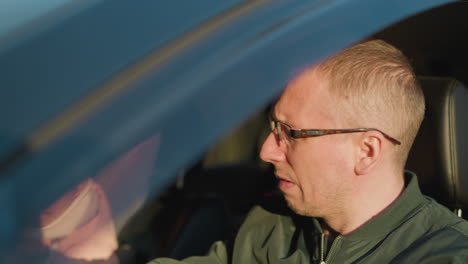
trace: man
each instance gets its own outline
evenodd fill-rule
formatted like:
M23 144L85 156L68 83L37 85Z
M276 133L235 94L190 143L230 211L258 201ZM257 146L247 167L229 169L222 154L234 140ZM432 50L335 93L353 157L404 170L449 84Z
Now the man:
M424 97L409 63L400 51L385 42L376 40L358 44L319 64L302 72L290 82L272 110L271 119L272 132L264 142L260 155L262 159L273 164L279 187L288 206L294 213L288 214L276 213L258 206L252 210L238 233L230 260L225 246L220 242L215 243L207 256L187 258L184 263L468 263L468 223L457 217L448 210L420 193L416 177L413 173L403 171L407 157L424 115ZM180 263L170 259L159 259L150 263Z

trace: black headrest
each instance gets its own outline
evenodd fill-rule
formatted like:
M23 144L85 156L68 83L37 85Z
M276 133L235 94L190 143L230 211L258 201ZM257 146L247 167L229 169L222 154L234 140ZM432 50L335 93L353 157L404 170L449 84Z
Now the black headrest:
M407 169L416 172L423 193L427 194L452 209L468 209L468 91L466 87L456 80L449 78L420 77L420 82L423 89L426 101L426 111L424 120L408 158Z

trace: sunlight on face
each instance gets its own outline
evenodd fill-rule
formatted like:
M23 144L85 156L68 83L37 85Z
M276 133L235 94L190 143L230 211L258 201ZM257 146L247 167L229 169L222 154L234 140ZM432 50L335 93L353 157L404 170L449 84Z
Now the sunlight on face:
M278 185L290 207L298 214L310 216L321 216L331 214L340 210L350 192L346 177L352 170L352 162L347 154L352 150L346 135L331 135L312 138L285 140L278 140L271 134L266 140L262 148L260 155L262 159L273 164L275 168L275 174L279 181ZM322 85L313 72L306 71L290 82L285 91L274 108L274 114L277 119L297 129L317 129L336 128L337 122L332 116L330 108L332 100L326 88Z

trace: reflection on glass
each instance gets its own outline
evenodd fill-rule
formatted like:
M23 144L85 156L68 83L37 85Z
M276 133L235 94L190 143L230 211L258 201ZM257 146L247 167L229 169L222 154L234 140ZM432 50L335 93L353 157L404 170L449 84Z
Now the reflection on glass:
M31 259L39 263L64 264L93 263L120 264L115 252L118 248L117 234L128 218L140 208L147 197L149 177L154 173L154 166L159 144L159 135L156 135L139 144L120 156L92 178L87 178L71 190L57 200L41 213L38 226L28 230L9 260L12 263L30 263Z
M87 179L82 183L62 197L45 211L41 216L41 230L43 243L69 258L89 260L104 259L109 259L114 251L118 248L114 224L110 210L110 206L105 194L100 186L91 179Z

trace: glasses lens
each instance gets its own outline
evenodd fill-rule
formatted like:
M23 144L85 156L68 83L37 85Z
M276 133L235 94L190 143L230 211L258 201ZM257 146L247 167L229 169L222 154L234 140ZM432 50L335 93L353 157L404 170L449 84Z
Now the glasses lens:
M282 123L278 123L278 129L280 138L286 141L288 141L291 139L289 138L290 132L290 128L286 125Z
M289 138L290 132L290 128L286 125L282 123L277 121L270 117L270 126L271 130L276 136L278 140L287 141L291 138Z
M270 120L270 128L272 132L276 133L275 129L276 127L276 122L270 118L269 122Z

